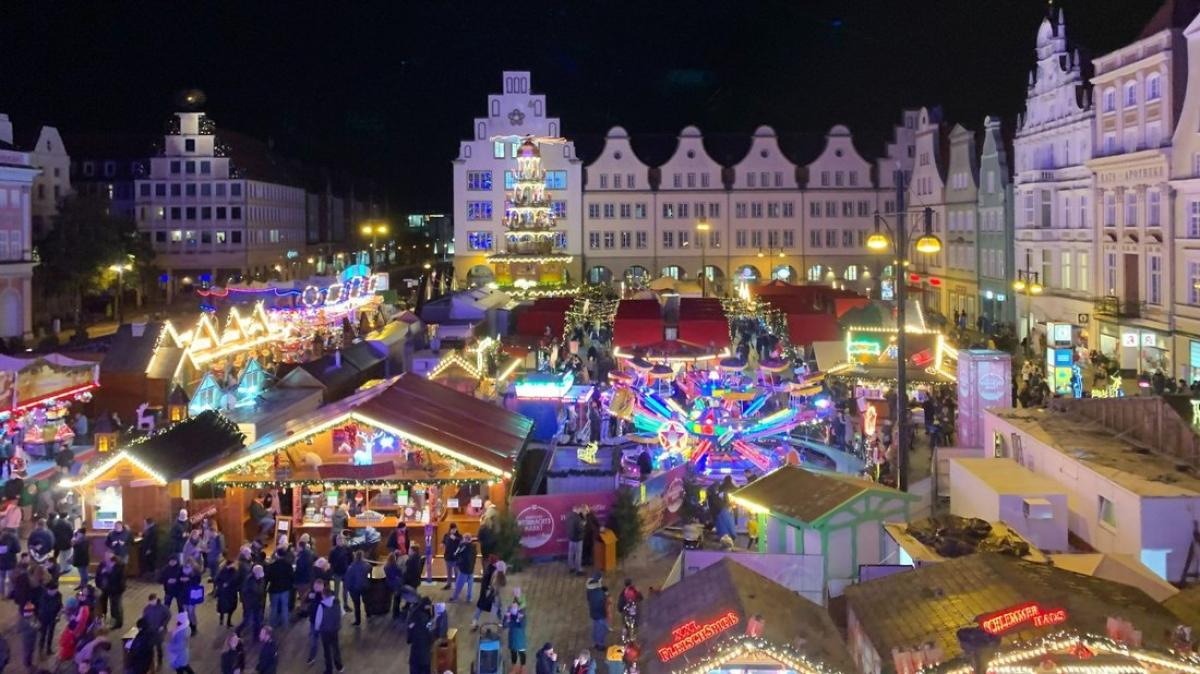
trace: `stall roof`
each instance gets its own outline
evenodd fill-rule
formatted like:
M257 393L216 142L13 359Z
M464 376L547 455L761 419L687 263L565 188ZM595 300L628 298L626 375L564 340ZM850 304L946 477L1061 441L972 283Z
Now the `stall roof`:
M714 656L717 649L731 639L745 634L747 620L759 614L764 622L762 636L766 642L781 648L793 646L797 635L804 635L802 655L832 671L854 672L850 656L836 627L824 608L746 567L729 559L724 559L687 577L645 601L639 640L646 645L642 671L646 674L665 674L687 666L695 666ZM723 635L702 642L671 660L663 663L656 653L657 649L673 642L673 631L692 621L702 623L724 615L729 610L739 615L739 623Z
M174 358L160 358L163 369L170 369L163 377L160 373L152 373L148 371L155 349L164 326L160 321L147 323L129 324L120 325L112 337L110 347L101 362L101 374L128 373L138 374L145 373L151 378L168 379L173 376L176 367L184 349L178 348Z
M845 593L849 608L878 654L888 659L893 648L908 648L931 640L944 651L947 661L963 654L956 635L958 629L975 624L977 617L1033 601L1048 609L1066 609L1067 624L1037 628L1030 626L1012 631L1006 638L1029 639L1070 628L1085 633L1106 634L1108 617L1120 616L1132 622L1148 642L1162 643L1164 636L1179 623L1177 618L1138 588L993 553L978 553L846 587Z
M193 477L199 471L235 453L244 447L244 436L234 422L213 410L209 410L179 422L144 440L133 443L113 454L94 469L77 478L64 482L64 486L73 487L84 486L98 479L122 461L128 461L165 483Z
M244 451L196 478L200 484L231 472L255 459L288 446L349 419L390 430L497 475L511 473L517 456L531 434L533 423L529 419L495 405L458 392L414 374L407 373L377 386L360 391L334 403L323 406L312 415L288 424L278 431L264 435Z
M815 525L849 501L863 494L874 493L916 501L919 497L876 483L837 473L818 472L795 466L784 466L733 492L732 496L741 501L753 504L772 513L803 524Z

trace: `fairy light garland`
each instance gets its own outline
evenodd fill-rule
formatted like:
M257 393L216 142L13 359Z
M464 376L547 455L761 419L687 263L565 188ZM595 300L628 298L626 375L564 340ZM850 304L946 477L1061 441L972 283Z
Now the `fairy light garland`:
M800 674L843 674L838 670L834 670L802 654L789 645L780 646L760 637L744 635L725 639L717 646L701 661L686 667L674 669L672 674L706 674L742 657L757 653L761 654Z
M1073 650L1082 647L1096 653L1131 658L1140 664L1088 664L1084 662L1073 662L1055 665L1054 671L1066 674L1145 674L1153 667L1183 674L1200 674L1200 658L1193 654L1186 654L1171 650L1164 653L1142 648L1134 648L1110 638L1093 635L1081 635L1070 632L1058 632L1034 641L1018 641L1008 650L991 658L986 665L986 671L995 674L1043 674L1044 670L1039 664L1048 656L1061 655L1070 656ZM956 661L917 670L918 674L975 674L974 665ZM1038 664L1018 664L1035 660Z

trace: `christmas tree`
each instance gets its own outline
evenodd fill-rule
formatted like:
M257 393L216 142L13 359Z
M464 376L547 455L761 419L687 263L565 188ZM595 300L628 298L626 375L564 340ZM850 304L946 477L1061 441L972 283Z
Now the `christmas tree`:
M489 261L493 264L498 284L502 286L533 287L538 286L559 286L566 283L566 265L573 259L570 255L555 252L559 238L551 196L545 185L545 171L542 167L539 147L532 138L526 137L518 150L517 169L513 173L513 186L505 207L505 252L490 256Z

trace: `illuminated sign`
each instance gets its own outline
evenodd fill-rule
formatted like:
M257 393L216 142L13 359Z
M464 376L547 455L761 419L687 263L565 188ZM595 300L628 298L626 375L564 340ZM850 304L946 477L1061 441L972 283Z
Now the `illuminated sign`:
M357 299L361 297L373 295L377 288L377 276L357 276L340 283L336 283L325 288L320 288L316 286L307 286L301 293L301 304L306 307L312 308L332 305Z
M733 611L729 611L712 621L700 624L694 621L690 621L672 630L672 642L656 650L661 662L666 662L705 642L714 638L723 632L737 625L740 621L739 615Z
M1144 332L1141 336L1141 346L1156 347L1156 336L1152 333Z
M1138 336L1136 332L1126 332L1121 335L1122 346L1127 347L1138 347Z
M574 375L568 372L561 376L541 374L532 374L515 384L516 395L520 398L560 399L572 388L574 381Z
M848 354L851 356L859 356L863 355L878 356L882 350L882 346L879 342L873 341L851 341L848 346Z
M982 629L992 635L1001 635L1027 623L1031 623L1035 627L1046 627L1064 623L1068 617L1065 609L1047 609L1034 602L1027 602L993 613L982 616L976 620Z
M1067 323L1056 323L1052 325L1052 339L1055 344L1070 344L1072 340L1072 326Z

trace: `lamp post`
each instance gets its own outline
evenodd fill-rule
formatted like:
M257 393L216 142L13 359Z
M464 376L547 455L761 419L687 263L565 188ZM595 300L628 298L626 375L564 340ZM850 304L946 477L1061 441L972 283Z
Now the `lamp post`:
M875 218L875 231L866 241L867 248L876 253L894 252L896 258L895 265L898 269L894 276L896 282L897 368L897 380L896 399L898 408L897 433L896 487L902 491L907 491L908 481L908 423L906 319L906 269L909 263L907 259L910 234L905 223L904 196L905 185L903 172L898 170L893 174L897 192L896 205L896 221L894 229L876 211ZM937 254L942 248L942 241L932 233L932 208L925 207L923 216L923 232L915 241L915 251L925 254ZM881 229L881 224L891 235L885 234Z
M707 243L706 239L711 227L705 219L701 219L696 225L697 237L701 247L702 264L700 273L701 281L702 298L706 296L707 291L708 271L706 263L706 251Z
M119 327L123 322L122 304L123 284L123 276L124 272L133 270L133 266L128 263L110 265L109 269L117 273L118 278L117 283L117 289L115 301L115 315Z
M381 222L369 222L362 225L361 230L362 235L371 237L371 253L372 265L377 262L375 253L377 241L377 236L388 234L388 224Z
M1026 270L1017 270L1017 278L1012 285L1014 290L1025 295L1026 299L1026 353L1028 354L1032 346L1033 319L1032 314L1032 297L1041 294L1044 288L1039 281L1039 273L1026 268Z

